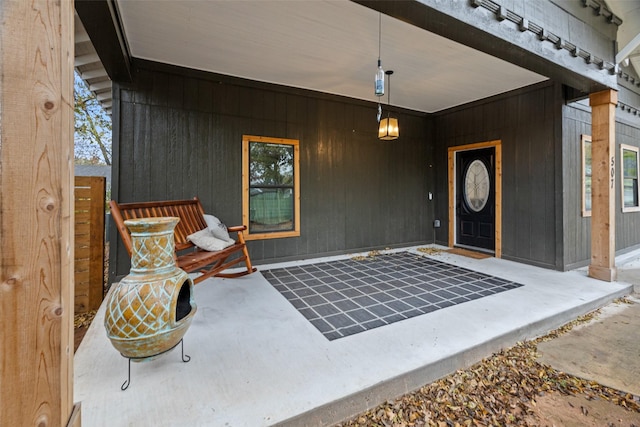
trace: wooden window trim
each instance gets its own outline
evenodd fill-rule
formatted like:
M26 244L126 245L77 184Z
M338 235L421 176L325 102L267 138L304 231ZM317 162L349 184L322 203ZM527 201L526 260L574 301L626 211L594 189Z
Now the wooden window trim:
M591 135L581 135L581 162L582 166L581 171L581 184L582 188L581 195L581 207L582 217L591 217L591 209L586 209L586 163L585 159L586 149L586 143L588 142L592 143ZM592 148L593 151L593 145Z
M638 182L638 187L640 187L640 166L640 148L633 146L624 144L620 144L620 165L621 177L620 181L621 197L621 205L623 213L634 212L640 211L640 194L636 194L638 201L638 206L629 207L625 207L624 194L624 181L625 177L624 164L624 150L636 152L636 172L637 170L636 179Z
M247 225L248 231L245 236L245 240L275 239L279 238L300 237L300 181L299 158L299 140L249 135L243 135L242 144L242 150L243 210L243 224ZM294 148L294 230L288 231L251 234L250 230L249 199L250 178L249 167L249 142L257 142L292 145Z

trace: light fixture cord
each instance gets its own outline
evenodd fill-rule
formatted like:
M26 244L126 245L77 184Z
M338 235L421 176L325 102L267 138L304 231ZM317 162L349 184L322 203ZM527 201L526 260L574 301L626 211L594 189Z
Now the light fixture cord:
M379 12L379 51L378 62L380 65L381 55L381 12Z
M388 105L390 105L390 90L391 92L390 86L391 74L389 74L388 77L388 84L387 82L388 86Z

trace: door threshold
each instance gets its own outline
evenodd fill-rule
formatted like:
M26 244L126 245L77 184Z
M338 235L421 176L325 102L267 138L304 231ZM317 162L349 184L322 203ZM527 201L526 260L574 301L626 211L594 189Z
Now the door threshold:
M496 253L494 251L487 249L464 245L456 245L452 248L448 250L454 254L458 250L459 255L467 255L473 257L474 253L475 254L479 255L478 258L486 258L495 257Z

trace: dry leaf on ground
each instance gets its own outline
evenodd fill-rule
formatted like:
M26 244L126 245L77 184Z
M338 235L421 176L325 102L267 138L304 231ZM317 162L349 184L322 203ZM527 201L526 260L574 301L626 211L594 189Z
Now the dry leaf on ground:
M523 342L495 354L468 368L457 372L391 402L387 402L338 426L344 427L361 426L453 427L458 426L538 426L535 411L536 399L549 393L580 394L590 400L599 399L609 401L632 411L640 413L640 398L601 385L595 382L574 377L537 362L537 344L563 334L578 324L587 322L597 317L600 311L594 311L536 340Z

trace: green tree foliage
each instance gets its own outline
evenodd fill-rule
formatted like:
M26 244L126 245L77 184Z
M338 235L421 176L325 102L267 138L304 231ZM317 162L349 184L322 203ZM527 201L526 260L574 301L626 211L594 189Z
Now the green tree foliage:
M293 185L293 146L285 145L267 144L254 142L250 144L250 177L252 186L288 186Z
M111 132L112 128L111 119L102 108L94 94L90 92L87 86L77 73L75 73L74 87L75 107L75 133L74 137L75 143L75 162L78 164L102 164L111 165Z

